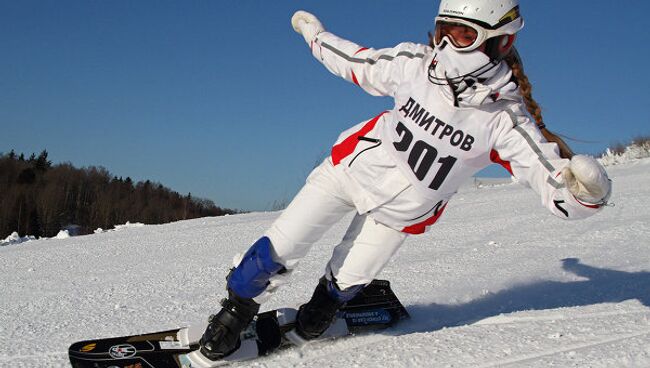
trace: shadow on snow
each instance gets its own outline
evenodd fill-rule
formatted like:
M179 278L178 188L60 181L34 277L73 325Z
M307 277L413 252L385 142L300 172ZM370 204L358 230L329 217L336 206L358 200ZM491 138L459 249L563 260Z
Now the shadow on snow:
M415 305L407 307L412 320L394 330L397 334L406 333L435 331L443 328L465 325L493 316L520 311L553 309L567 307L583 306L604 303L614 303L632 299L636 299L644 305L650 308L650 272L627 272L598 268L583 264L576 258L562 259L562 269L588 280L569 282L545 281L521 285L459 305Z

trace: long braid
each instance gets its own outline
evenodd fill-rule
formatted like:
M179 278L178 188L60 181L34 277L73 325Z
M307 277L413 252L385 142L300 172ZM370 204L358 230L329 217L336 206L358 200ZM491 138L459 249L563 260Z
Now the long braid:
M524 72L523 64L517 51L513 46L511 50L505 59L518 83L520 92L524 100L526 107L530 114L535 120L538 127L547 141L556 143L560 150L560 157L570 159L574 154L570 147L562 139L552 132L547 129L542 117L541 108L537 102L532 98L532 86L528 78Z

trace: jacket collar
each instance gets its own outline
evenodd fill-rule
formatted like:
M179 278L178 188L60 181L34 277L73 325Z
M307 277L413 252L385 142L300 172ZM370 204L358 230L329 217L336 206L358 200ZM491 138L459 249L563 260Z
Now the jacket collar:
M495 102L501 100L521 101L521 96L517 85L513 77L511 70L504 60L502 61L495 75L487 80L466 80L457 85L455 94L450 86L441 86L442 93L450 102L458 107L477 107Z

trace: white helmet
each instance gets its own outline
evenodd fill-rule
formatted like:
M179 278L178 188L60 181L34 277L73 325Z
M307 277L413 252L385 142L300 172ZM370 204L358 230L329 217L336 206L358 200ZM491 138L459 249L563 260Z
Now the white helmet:
M439 9L439 14L436 18L436 27L433 44L437 46L445 40L449 42L451 47L459 51L471 51L477 48L489 40L486 52L491 59L502 57L508 52L512 45L515 33L523 28L524 23L519 11L519 0L442 0ZM463 37L453 37L455 33L460 32L459 27L464 27Z
M439 9L439 16L448 17L463 18L471 21L486 28L495 30L503 27L507 27L510 34L514 34L523 27L523 21L519 13L519 0L442 0Z
M435 30L431 37L435 51L435 55L429 70L429 80L433 83L439 85L450 85L457 93L477 81L486 80L499 73L502 65L502 61L513 49L516 32L523 28L524 23L519 11L519 0L441 0L439 14L435 19Z

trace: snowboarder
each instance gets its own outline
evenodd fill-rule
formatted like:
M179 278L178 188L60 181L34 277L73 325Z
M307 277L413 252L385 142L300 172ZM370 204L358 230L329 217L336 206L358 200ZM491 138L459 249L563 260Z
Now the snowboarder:
M240 333L259 311L260 304L285 282L298 262L325 231L349 212L357 212L341 242L337 245L310 300L299 308L295 331L306 340L318 337L331 323L337 310L377 275L409 234L422 234L439 219L460 184L491 163L501 164L521 183L529 186L540 195L542 204L555 215L565 219L581 219L597 213L607 202L611 192L611 184L602 166L594 158L573 154L567 145L545 128L540 110L530 94L531 88L513 44L517 33L524 25L517 0L442 0L429 45L403 43L389 49L370 49L340 38L327 31L315 16L304 11L296 11L291 21L293 28L303 36L315 58L333 73L355 84L372 95L394 97L395 104L393 108L342 133L327 159L309 175L305 185L271 227L237 262L227 278L228 298L222 302L223 308L213 317L201 340L201 353L213 361L222 358L238 348Z

